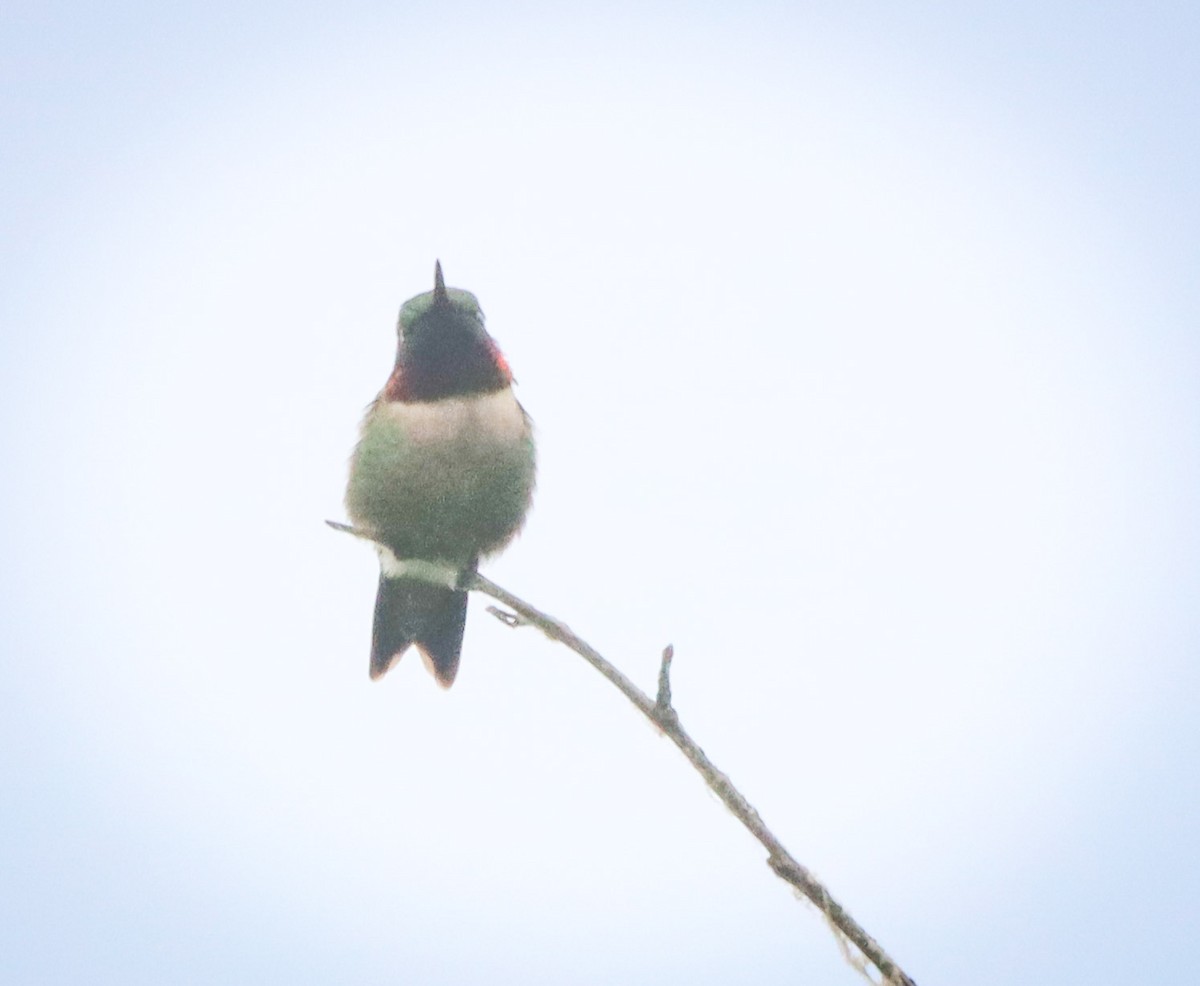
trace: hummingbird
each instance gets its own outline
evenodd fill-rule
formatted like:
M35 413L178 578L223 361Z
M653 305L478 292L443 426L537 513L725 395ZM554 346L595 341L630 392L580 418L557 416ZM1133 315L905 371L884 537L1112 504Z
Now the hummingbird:
M367 409L351 461L345 504L352 523L375 542L382 563L374 613L369 677L379 679L414 644L440 685L449 688L457 675L465 624L468 594L457 587L461 573L475 571L481 557L501 551L522 527L535 486L535 449L530 419L512 391L513 375L497 344L487 332L477 297L465 290L445 286L440 260L435 266L434 288L403 303L397 323L398 345L394 367L381 392ZM430 572L438 573L441 584L429 582ZM425 578L412 577L419 568Z

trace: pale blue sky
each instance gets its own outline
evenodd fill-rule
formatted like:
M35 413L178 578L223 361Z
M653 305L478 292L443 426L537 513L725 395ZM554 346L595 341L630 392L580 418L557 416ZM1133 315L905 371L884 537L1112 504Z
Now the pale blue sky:
M543 472L526 533L486 574L568 622L648 688L664 643L676 644L675 696L685 723L785 840L921 983L1191 983L1183 951L1197 927L1200 463L1200 13L1175 4L533 6L61 5L9 5L0 17L1 434L7 471L0 612L0 980L19 984L856 982L814 912L794 902L684 762L583 662L529 633L505 631L473 600L459 681L444 694L410 657L380 684L366 678L375 560L369 549L332 533L358 417L390 369L399 303L429 286L433 261L480 298L538 428Z

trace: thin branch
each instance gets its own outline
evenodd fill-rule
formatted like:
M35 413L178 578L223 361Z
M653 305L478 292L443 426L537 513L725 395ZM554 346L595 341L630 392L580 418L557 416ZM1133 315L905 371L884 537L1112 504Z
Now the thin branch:
M608 679L653 723L674 742L727 807L768 852L767 864L775 874L816 906L826 918L850 964L866 975L866 970L847 947L851 944L879 973L884 983L894 986L916 986L914 982L811 873L790 854L727 776L717 768L681 725L671 701L669 672L674 651L670 645L663 651L656 701L652 699L563 622L552 618L476 572L464 572L459 581L460 588L482 592L512 610L508 614L494 606L487 609L509 627L531 625L575 652ZM326 521L333 528L371 541L371 535L343 524Z
M734 815L769 852L767 863L777 875L801 893L823 913L835 931L855 946L879 972L886 982L902 986L915 986L914 982L885 951L845 910L813 875L788 852L726 775L717 768L681 725L669 698L669 667L673 649L665 650L660 677L660 700L666 694L666 701L662 705L652 700L593 648L562 623L543 613L478 573L466 573L461 586L485 593L516 612L522 622L536 627L553 640L560 642L581 656L620 689L634 705L675 743Z

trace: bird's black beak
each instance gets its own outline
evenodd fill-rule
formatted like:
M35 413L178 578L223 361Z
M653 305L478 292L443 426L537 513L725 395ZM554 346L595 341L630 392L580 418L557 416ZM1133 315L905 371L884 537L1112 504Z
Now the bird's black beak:
M440 260L435 262L435 283L433 293L434 297L432 302L436 305L447 304L449 300L444 281Z

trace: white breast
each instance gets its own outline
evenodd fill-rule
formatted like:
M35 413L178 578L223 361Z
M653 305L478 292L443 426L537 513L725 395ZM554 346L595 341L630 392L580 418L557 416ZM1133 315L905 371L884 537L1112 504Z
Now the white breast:
M522 439L527 429L526 418L511 389L507 387L501 391L484 395L451 398L427 403L388 402L382 406L382 413L392 419L414 444L444 443L466 435L476 436L480 441L504 444Z

